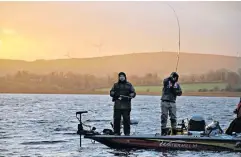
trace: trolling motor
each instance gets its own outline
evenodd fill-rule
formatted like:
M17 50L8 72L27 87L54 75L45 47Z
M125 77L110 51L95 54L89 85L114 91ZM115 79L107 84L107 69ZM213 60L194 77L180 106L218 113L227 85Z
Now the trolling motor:
M97 129L94 127L91 128L92 127L83 123L81 117L82 119L82 114L87 113L89 112L85 111L78 111L80 112L76 112L76 117L78 120L79 121L77 134L81 135L80 136L80 148L82 144L81 137L83 135L98 135L99 133L94 131ZM85 130L83 127L83 125L90 128L91 129L89 130Z

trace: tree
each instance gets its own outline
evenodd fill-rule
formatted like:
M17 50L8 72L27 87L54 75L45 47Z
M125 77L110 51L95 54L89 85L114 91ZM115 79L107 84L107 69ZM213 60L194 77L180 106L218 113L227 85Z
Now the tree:
M233 89L237 87L239 83L240 79L240 77L237 73L233 72L228 72L227 79L227 80L229 87L233 88Z

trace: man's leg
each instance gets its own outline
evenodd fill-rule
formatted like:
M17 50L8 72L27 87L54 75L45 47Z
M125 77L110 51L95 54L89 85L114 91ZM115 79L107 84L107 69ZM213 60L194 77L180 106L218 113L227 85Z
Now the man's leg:
M126 135L130 135L130 110L128 109L124 110L122 110L123 121L124 129L124 134Z
M118 135L120 135L120 130L121 116L121 111L117 109L116 110L115 108L113 117L114 121L114 133Z
M167 125L168 111L169 102L162 101L161 104L161 127L162 131L161 135L166 135L167 134L166 125Z
M229 135L232 135L233 132L240 133L241 133L241 126L240 128L241 124L241 117L237 118L235 118L230 124L228 128L225 133Z
M175 135L177 134L176 126L177 126L176 109L176 103L172 103L172 101L170 104L169 113L171 124L172 130L172 134Z

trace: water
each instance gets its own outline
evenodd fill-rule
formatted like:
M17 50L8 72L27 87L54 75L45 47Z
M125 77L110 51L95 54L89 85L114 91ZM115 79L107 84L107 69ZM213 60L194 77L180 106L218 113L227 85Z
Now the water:
M144 151L122 152L110 149L105 146L98 143L93 144L87 139L83 139L82 144L83 148L79 148L79 136L76 134L78 121L75 116L76 111L86 110L90 113L84 115L83 119L87 124L96 126L99 131L105 128L110 128L110 122L112 118L112 102L110 96L88 95L62 95L8 94L0 94L0 156L43 156L64 157L68 156L95 157L104 157L121 156L140 157L163 156L168 157L172 156L189 157L207 156L218 157L222 156L229 157L240 157L241 153L220 152L222 153L208 152L176 151L161 152L151 151ZM222 128L227 128L230 121L235 117L232 113L239 99L233 98L183 97L178 98L177 109L178 107L178 119L190 117L192 114L197 113L204 115L207 121L217 120L221 122ZM138 133L153 133L160 132L160 97L154 96L137 96L133 101L132 110L131 114L132 118L140 122L137 127L132 126L132 132L135 131Z

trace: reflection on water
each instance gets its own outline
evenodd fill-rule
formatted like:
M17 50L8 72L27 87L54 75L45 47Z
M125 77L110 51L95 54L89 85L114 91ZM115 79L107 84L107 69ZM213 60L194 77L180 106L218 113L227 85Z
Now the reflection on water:
M82 148L79 148L79 136L76 134L78 121L75 116L76 111L86 110L89 112L83 115L83 120L89 125L95 125L99 131L105 128L110 128L110 122L112 119L112 111L113 111L111 99L107 96L91 95L39 95L31 94L27 95L15 94L1 94L0 97L0 156L44 156L63 157L67 156L96 157L126 156L133 157L151 157L155 156L160 157L168 157L172 156L189 157L207 156L218 157L222 156L229 157L241 157L240 153L223 152L219 153L211 152L173 151L160 152L140 150L127 152L114 150L108 148L98 143L92 144L90 140L86 139L82 139ZM178 118L186 118L196 113L204 115L207 121L218 120L223 128L227 128L229 123L234 117L232 112L238 102L238 98L218 98L196 97L180 97L178 100ZM133 102L131 115L133 119L139 121L138 127L132 126L132 132L141 133L153 133L160 132L160 97L152 96L137 96Z

